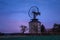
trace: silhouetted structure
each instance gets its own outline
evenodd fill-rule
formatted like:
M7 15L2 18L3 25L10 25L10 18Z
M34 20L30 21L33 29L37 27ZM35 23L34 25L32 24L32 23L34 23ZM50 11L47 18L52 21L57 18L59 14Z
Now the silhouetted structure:
M40 29L41 25L41 21L40 23L37 19L31 19L33 20L29 22L29 32L32 33L41 33Z
M34 6L30 8L29 12L29 16L33 18L32 19L29 23L29 32L32 33L40 33L41 22L37 20L39 19L36 19L36 16L40 15L39 9L35 6ZM31 14L32 14L32 15L31 16Z

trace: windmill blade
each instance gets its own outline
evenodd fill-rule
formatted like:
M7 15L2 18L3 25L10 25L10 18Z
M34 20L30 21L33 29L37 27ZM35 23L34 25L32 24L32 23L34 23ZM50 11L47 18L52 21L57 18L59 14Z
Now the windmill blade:
M28 14L30 18L31 18L35 17L32 15L37 15L35 16L40 15L40 13L38 7L34 6L32 6L29 10Z

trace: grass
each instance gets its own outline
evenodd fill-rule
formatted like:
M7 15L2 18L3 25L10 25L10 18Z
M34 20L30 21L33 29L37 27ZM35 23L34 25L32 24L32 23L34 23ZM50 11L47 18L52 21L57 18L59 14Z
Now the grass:
M33 35L29 36L25 36L21 37L20 35L20 37L16 36L17 37L12 37L0 38L0 40L60 40L60 35L49 35L45 36L47 35L43 36L36 36L38 35L32 36Z

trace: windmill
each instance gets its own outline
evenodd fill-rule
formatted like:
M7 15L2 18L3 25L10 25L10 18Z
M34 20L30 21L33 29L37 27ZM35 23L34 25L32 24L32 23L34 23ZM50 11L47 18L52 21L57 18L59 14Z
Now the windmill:
M40 13L38 7L34 6L32 6L29 10L28 14L31 19L32 17L32 19L29 23L29 32L32 33L36 33L40 32L39 28L41 24L40 21L39 22L37 18L36 18L39 14L40 16Z
M36 16L40 15L40 13L38 7L34 6L32 6L29 10L28 14L30 18L35 19L36 19Z

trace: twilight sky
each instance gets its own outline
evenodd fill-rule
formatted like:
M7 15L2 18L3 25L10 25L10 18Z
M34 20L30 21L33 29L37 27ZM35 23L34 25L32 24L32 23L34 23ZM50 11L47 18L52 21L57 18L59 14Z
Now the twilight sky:
M44 24L45 28L47 29L48 28L52 28L54 23L60 24L60 0L0 0L0 32L9 33L21 32L20 31L20 30L19 26L24 25L26 25L28 28L28 22L29 22L31 18L28 16L28 12L31 6L37 6L38 7L40 12L42 13L40 14L42 15L38 16L39 21L43 24Z

